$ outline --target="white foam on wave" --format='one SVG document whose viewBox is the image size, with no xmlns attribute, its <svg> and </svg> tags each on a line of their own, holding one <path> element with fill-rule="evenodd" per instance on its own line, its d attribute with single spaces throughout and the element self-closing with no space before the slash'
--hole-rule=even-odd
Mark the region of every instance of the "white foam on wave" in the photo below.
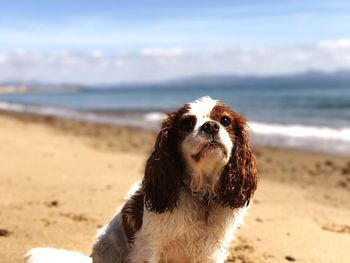
<svg viewBox="0 0 350 263">
<path fill-rule="evenodd" d="M 311 138 L 315 139 L 315 138 L 331 140 L 350 142 L 350 128 L 337 128 L 323 127 L 313 126 L 293 125 L 271 124 L 255 122 L 251 122 L 249 125 L 252 132 L 259 134 L 268 135 L 268 136 L 277 135 L 290 137 L 301 138 Z"/>
<path fill-rule="evenodd" d="M 163 121 L 166 116 L 167 115 L 161 112 L 149 112 L 144 115 L 144 120 L 151 122 L 159 122 L 159 123 Z"/>
<path fill-rule="evenodd" d="M 79 114 L 77 111 L 59 108 L 50 107 L 46 107 L 29 105 L 25 105 L 21 104 L 4 102 L 0 102 L 0 110 L 15 112 L 22 113 L 20 112 L 27 113 L 28 113 L 51 116 L 49 115 L 64 117 L 74 116 Z"/>
<path fill-rule="evenodd" d="M 154 121 L 147 121 L 140 119 L 136 119 L 125 117 L 117 116 L 113 116 L 98 114 L 91 112 L 87 112 L 70 109 L 52 107 L 48 107 L 28 105 L 16 104 L 17 103 L 0 102 L 0 110 L 11 112 L 36 114 L 43 116 L 52 116 L 67 119 L 71 119 L 88 122 L 95 123 L 108 124 L 112 124 L 132 127 L 155 130 L 159 127 L 159 123 Z"/>
<path fill-rule="evenodd" d="M 300 148 L 323 152 L 334 153 L 342 155 L 350 155 L 350 127 L 331 127 L 304 125 L 264 123 L 260 122 L 250 122 L 249 124 L 252 140 L 255 144 L 264 145 L 268 145 L 291 148 Z"/>
</svg>

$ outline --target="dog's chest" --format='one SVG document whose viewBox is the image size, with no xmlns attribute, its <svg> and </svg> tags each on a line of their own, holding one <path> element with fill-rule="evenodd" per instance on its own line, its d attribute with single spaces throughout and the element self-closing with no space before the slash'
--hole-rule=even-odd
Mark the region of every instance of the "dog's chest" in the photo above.
<svg viewBox="0 0 350 263">
<path fill-rule="evenodd" d="M 144 235 L 149 237 L 157 251 L 159 251 L 161 262 L 193 262 L 193 258 L 198 259 L 198 262 L 211 262 L 211 258 L 215 257 L 224 250 L 228 244 L 228 240 L 227 236 L 234 225 L 235 212 L 228 208 L 224 208 L 214 204 L 208 207 L 202 206 L 199 202 L 194 202 L 192 196 L 182 195 L 177 206 L 173 211 L 160 214 L 145 212 L 144 219 L 144 227 L 142 231 Z M 206 223 L 206 211 L 208 219 Z"/>
<path fill-rule="evenodd" d="M 160 244 L 160 262 L 194 262 L 193 259 L 195 259 L 199 262 L 207 262 L 207 259 L 211 257 L 220 247 L 220 240 L 222 240 L 223 232 L 224 232 L 223 228 L 210 223 L 206 224 L 202 215 L 200 219 L 179 221 L 175 220 L 165 225 L 165 229 L 160 236 L 161 243 Z"/>
</svg>

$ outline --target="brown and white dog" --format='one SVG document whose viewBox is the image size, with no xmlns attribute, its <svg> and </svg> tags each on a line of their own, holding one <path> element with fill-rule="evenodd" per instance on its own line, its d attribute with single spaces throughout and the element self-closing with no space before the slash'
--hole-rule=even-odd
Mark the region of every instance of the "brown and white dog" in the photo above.
<svg viewBox="0 0 350 263">
<path fill-rule="evenodd" d="M 152 153 L 147 162 L 143 180 L 133 188 L 125 204 L 109 223 L 99 232 L 90 258 L 70 251 L 40 248 L 31 250 L 26 256 L 26 262 L 36 263 L 63 262 L 84 262 L 107 263 L 128 262 L 132 263 L 155 262 L 223 262 L 228 254 L 229 244 L 237 227 L 241 224 L 257 185 L 257 172 L 255 160 L 248 143 L 247 126 L 245 119 L 220 102 L 206 96 L 184 106 L 175 112 L 168 114 L 163 123 Z"/>
</svg>

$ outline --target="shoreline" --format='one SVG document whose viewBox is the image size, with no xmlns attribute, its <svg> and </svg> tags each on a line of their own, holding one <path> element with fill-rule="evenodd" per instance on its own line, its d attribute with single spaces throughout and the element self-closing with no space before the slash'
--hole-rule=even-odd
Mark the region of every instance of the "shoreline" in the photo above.
<svg viewBox="0 0 350 263">
<path fill-rule="evenodd" d="M 0 113 L 0 142 L 2 146 L 0 153 L 2 164 L 0 168 L 0 228 L 4 234 L 0 234 L 0 258 L 9 263 L 21 262 L 24 253 L 30 248 L 44 246 L 76 250 L 88 255 L 97 229 L 109 221 L 118 206 L 123 205 L 123 198 L 132 184 L 142 178 L 145 162 L 153 146 L 156 132 L 147 131 L 119 126 L 96 124 L 31 115 Z M 327 154 L 311 153 L 299 150 L 282 149 L 254 146 L 253 150 L 257 158 L 260 179 L 257 192 L 244 224 L 238 232 L 230 250 L 229 262 L 287 262 L 286 257 L 295 257 L 297 262 L 349 262 L 348 245 L 350 241 L 350 205 L 349 201 L 350 187 L 350 162 L 348 158 Z"/>
<path fill-rule="evenodd" d="M 282 124 L 258 122 L 254 121 L 249 123 L 251 143 L 258 147 L 263 147 L 301 151 L 306 151 L 311 153 L 328 154 L 343 157 L 350 157 L 350 127 L 335 129 L 328 127 L 304 126 L 293 124 L 288 125 Z M 94 125 L 122 127 L 134 129 L 139 129 L 150 132 L 157 132 L 166 113 L 163 111 L 144 110 L 140 111 L 136 109 L 130 110 L 98 110 L 92 111 L 68 109 L 64 108 L 48 108 L 38 105 L 25 105 L 0 102 L 0 114 L 12 116 L 18 116 L 36 119 L 44 118 L 59 121 L 76 122 Z"/>
<path fill-rule="evenodd" d="M 146 130 L 156 130 L 159 125 L 159 119 L 163 113 L 162 112 L 144 111 L 123 111 L 125 110 L 117 111 L 90 110 L 92 111 L 53 107 L 48 107 L 40 105 L 22 104 L 4 102 L 0 101 L 0 113 L 9 114 L 16 114 L 26 116 L 33 116 L 54 118 L 57 119 L 70 120 L 95 124 L 125 126 L 133 128 L 138 128 Z M 142 115 L 147 113 L 152 114 L 152 115 L 157 114 L 156 119 L 148 118 L 144 119 Z"/>
</svg>

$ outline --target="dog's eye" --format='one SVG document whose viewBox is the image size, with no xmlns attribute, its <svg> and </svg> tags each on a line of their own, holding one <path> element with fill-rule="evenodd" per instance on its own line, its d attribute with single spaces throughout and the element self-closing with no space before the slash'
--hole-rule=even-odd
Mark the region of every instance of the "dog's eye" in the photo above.
<svg viewBox="0 0 350 263">
<path fill-rule="evenodd" d="M 189 131 L 193 129 L 196 123 L 196 122 L 195 118 L 191 117 L 190 117 L 183 119 L 181 122 L 182 126 L 184 130 Z"/>
<path fill-rule="evenodd" d="M 227 127 L 230 126 L 231 123 L 231 119 L 229 117 L 225 116 L 223 116 L 222 118 L 221 116 L 220 122 L 223 126 Z"/>
</svg>

